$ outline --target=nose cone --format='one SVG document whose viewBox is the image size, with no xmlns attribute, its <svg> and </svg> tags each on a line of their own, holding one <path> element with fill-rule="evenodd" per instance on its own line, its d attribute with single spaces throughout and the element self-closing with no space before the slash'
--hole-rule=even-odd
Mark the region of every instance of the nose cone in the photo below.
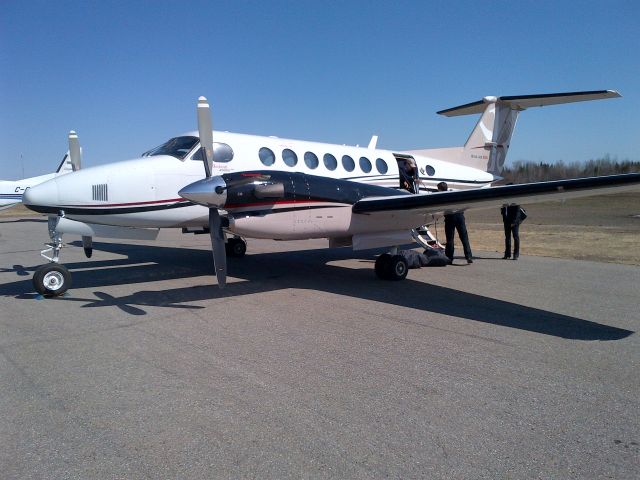
<svg viewBox="0 0 640 480">
<path fill-rule="evenodd" d="M 221 208 L 225 205 L 227 196 L 226 191 L 226 184 L 221 177 L 210 177 L 190 184 L 181 189 L 178 193 L 180 196 L 194 203 L 209 207 Z"/>
<path fill-rule="evenodd" d="M 57 179 L 52 179 L 28 188 L 24 193 L 22 199 L 24 205 L 28 208 L 35 211 L 43 213 L 49 213 L 56 212 L 60 202 Z"/>
</svg>

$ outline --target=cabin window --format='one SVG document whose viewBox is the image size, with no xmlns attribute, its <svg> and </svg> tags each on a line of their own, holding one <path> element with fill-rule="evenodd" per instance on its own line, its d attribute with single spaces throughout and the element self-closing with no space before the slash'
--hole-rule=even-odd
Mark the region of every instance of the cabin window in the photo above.
<svg viewBox="0 0 640 480">
<path fill-rule="evenodd" d="M 327 169 L 332 171 L 336 169 L 337 167 L 337 161 L 335 157 L 332 154 L 326 153 L 323 158 L 324 164 Z"/>
<path fill-rule="evenodd" d="M 425 170 L 425 171 L 428 176 L 432 176 L 435 175 L 435 171 L 434 167 L 430 165 L 426 165 Z"/>
<path fill-rule="evenodd" d="M 229 162 L 233 159 L 234 153 L 232 149 L 228 144 L 215 142 L 213 144 L 213 163 L 225 163 Z M 191 158 L 191 160 L 198 161 L 202 161 L 203 158 L 202 153 L 202 149 L 198 148 L 197 150 Z"/>
<path fill-rule="evenodd" d="M 273 152 L 273 151 L 268 148 L 264 147 L 262 147 L 259 151 L 259 157 L 261 162 L 266 166 L 271 166 L 274 164 L 275 160 L 275 156 Z"/>
<path fill-rule="evenodd" d="M 359 162 L 360 169 L 365 173 L 369 173 L 372 169 L 372 165 L 369 159 L 365 157 L 360 157 Z"/>
<path fill-rule="evenodd" d="M 307 151 L 304 155 L 304 161 L 307 167 L 311 169 L 315 169 L 318 167 L 319 163 L 318 157 L 312 152 Z"/>
<path fill-rule="evenodd" d="M 348 155 L 344 155 L 342 158 L 342 165 L 344 169 L 348 172 L 352 172 L 355 168 L 355 163 L 353 159 L 353 158 Z"/>
<path fill-rule="evenodd" d="M 386 174 L 388 170 L 388 166 L 386 162 L 381 158 L 377 158 L 376 161 L 376 168 L 380 174 Z"/>
<path fill-rule="evenodd" d="M 285 164 L 290 167 L 294 167 L 297 164 L 298 160 L 296 153 L 290 149 L 284 149 L 282 153 L 282 157 Z"/>
</svg>

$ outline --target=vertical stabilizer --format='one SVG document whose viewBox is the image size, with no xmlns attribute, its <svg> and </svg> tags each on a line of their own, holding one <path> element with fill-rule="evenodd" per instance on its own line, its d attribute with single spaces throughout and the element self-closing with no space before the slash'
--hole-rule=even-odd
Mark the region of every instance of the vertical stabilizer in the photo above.
<svg viewBox="0 0 640 480">
<path fill-rule="evenodd" d="M 460 163 L 475 168 L 486 171 L 497 176 L 502 172 L 519 112 L 495 97 L 486 97 L 482 100 L 487 104 L 484 111 L 464 146 Z"/>
</svg>

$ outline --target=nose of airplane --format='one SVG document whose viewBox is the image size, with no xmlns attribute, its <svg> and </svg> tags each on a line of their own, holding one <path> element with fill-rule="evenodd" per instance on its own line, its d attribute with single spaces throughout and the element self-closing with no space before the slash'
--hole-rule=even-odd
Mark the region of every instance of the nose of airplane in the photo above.
<svg viewBox="0 0 640 480">
<path fill-rule="evenodd" d="M 59 203 L 59 191 L 57 181 L 57 179 L 52 179 L 38 185 L 28 188 L 24 193 L 22 199 L 23 203 L 26 207 L 35 211 L 46 213 L 48 211 L 45 207 L 56 207 Z"/>
</svg>

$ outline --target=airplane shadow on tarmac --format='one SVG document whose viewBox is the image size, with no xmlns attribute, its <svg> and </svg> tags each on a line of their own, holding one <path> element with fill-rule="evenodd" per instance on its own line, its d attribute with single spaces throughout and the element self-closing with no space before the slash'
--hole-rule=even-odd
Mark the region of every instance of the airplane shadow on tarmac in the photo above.
<svg viewBox="0 0 640 480">
<path fill-rule="evenodd" d="M 145 306 L 191 309 L 200 309 L 204 307 L 188 303 L 218 298 L 234 297 L 289 288 L 322 291 L 390 304 L 574 340 L 617 340 L 625 338 L 635 332 L 586 320 L 440 286 L 407 279 L 401 282 L 384 282 L 377 279 L 373 273 L 374 253 L 353 252 L 349 249 L 322 249 L 276 253 L 251 254 L 241 259 L 228 259 L 229 281 L 225 289 L 220 290 L 215 283 L 211 254 L 209 250 L 145 245 L 106 243 L 94 243 L 94 249 L 124 255 L 124 259 L 65 263 L 73 275 L 73 287 L 66 295 L 54 300 L 81 302 L 84 309 L 114 306 L 131 315 L 146 315 Z M 140 291 L 121 297 L 116 297 L 99 290 L 93 292 L 96 298 L 79 298 L 73 296 L 73 288 L 92 288 L 194 277 L 212 275 L 207 284 L 155 291 Z M 19 281 L 0 285 L 0 294 L 26 300 L 36 298 L 30 278 L 24 278 L 27 271 L 33 272 L 38 266 L 28 267 L 14 265 L 13 269 L 4 269 L 22 277 Z M 326 264 L 331 261 L 358 258 L 367 266 L 361 270 Z"/>
</svg>

